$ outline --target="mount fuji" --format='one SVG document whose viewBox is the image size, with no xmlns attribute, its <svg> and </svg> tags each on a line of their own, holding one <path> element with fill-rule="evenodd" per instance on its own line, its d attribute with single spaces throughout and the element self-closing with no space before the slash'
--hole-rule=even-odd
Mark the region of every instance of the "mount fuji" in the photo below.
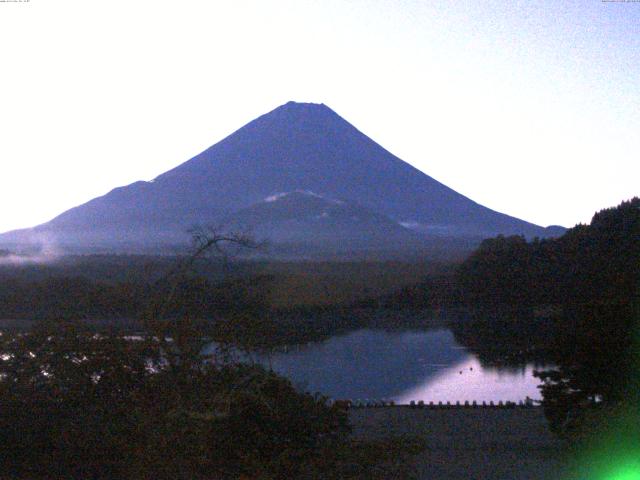
<svg viewBox="0 0 640 480">
<path fill-rule="evenodd" d="M 149 182 L 141 181 L 115 189 L 107 194 L 64 212 L 41 226 L 0 234 L 0 245 L 25 246 L 53 245 L 64 251 L 118 251 L 137 252 L 159 250 L 188 242 L 188 230 L 194 226 L 218 225 L 231 229 L 243 229 L 275 245 L 296 245 L 310 251 L 320 251 L 328 246 L 334 252 L 382 251 L 393 252 L 429 250 L 435 244 L 476 244 L 483 238 L 500 234 L 545 237 L 556 236 L 564 232 L 562 227 L 544 228 L 485 207 L 456 192 L 388 152 L 325 105 L 289 102 L 254 120 L 200 154 Z"/>
</svg>

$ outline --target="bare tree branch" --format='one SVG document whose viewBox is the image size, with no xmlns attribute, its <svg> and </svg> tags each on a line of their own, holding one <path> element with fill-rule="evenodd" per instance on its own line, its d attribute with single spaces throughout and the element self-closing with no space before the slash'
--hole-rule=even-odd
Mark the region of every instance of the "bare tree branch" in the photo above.
<svg viewBox="0 0 640 480">
<path fill-rule="evenodd" d="M 177 347 L 171 344 L 167 337 L 169 325 L 166 318 L 169 309 L 175 300 L 180 281 L 193 267 L 198 260 L 211 254 L 221 258 L 226 262 L 230 256 L 235 256 L 244 250 L 254 250 L 260 248 L 261 244 L 257 242 L 247 233 L 223 232 L 220 228 L 212 227 L 195 227 L 189 230 L 192 237 L 192 247 L 190 253 L 178 261 L 174 268 L 155 282 L 156 286 L 168 285 L 168 292 L 160 298 L 153 298 L 143 313 L 142 322 L 148 331 L 157 339 L 166 355 L 170 365 L 175 366 L 172 352 Z M 229 254 L 228 247 L 234 247 L 233 255 Z"/>
</svg>

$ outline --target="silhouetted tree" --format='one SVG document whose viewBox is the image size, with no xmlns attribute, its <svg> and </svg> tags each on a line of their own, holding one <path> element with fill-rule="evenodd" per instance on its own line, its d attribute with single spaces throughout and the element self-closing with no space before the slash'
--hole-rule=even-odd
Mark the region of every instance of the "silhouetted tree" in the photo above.
<svg viewBox="0 0 640 480">
<path fill-rule="evenodd" d="M 197 237 L 196 252 L 162 280 L 155 291 L 164 292 L 151 300 L 143 315 L 145 330 L 134 337 L 115 332 L 97 332 L 78 322 L 47 321 L 28 332 L 0 334 L 0 470 L 6 478 L 120 478 L 143 479 L 336 478 L 408 478 L 402 470 L 405 456 L 416 451 L 416 445 L 401 443 L 352 441 L 345 411 L 328 405 L 324 398 L 296 391 L 289 381 L 256 365 L 214 361 L 203 348 L 207 341 L 191 307 L 182 309 L 182 301 L 199 303 L 198 282 L 185 284 L 188 269 L 199 257 L 222 242 L 242 243 L 237 237 L 217 236 Z"/>
</svg>

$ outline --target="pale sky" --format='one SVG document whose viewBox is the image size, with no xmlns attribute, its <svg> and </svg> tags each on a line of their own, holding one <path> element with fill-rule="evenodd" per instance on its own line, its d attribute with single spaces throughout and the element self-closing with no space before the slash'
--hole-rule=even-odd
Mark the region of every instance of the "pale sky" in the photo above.
<svg viewBox="0 0 640 480">
<path fill-rule="evenodd" d="M 0 1 L 0 199 L 0 231 L 37 225 L 80 203 L 137 180 L 149 180 L 197 154 L 251 120 L 290 100 L 324 103 L 385 148 L 455 190 L 488 207 L 541 225 L 587 223 L 595 211 L 640 194 L 640 2 L 553 1 L 338 1 L 58 0 Z"/>
</svg>

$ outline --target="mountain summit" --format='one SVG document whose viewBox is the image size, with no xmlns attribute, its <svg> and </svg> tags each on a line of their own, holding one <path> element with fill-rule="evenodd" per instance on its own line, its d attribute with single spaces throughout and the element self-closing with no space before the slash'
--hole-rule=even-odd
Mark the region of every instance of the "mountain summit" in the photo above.
<svg viewBox="0 0 640 480">
<path fill-rule="evenodd" d="M 545 237 L 555 232 L 486 208 L 447 187 L 393 155 L 358 130 L 325 105 L 289 102 L 254 120 L 193 158 L 149 182 L 141 181 L 119 188 L 63 213 L 49 222 L 33 228 L 11 232 L 0 236 L 0 243 L 36 243 L 44 239 L 64 248 L 90 250 L 94 248 L 128 250 L 181 243 L 188 239 L 186 232 L 193 225 L 237 224 L 234 215 L 255 220 L 244 226 L 252 228 L 257 220 L 255 212 L 270 211 L 265 205 L 259 206 L 265 199 L 295 192 L 312 192 L 326 202 L 343 202 L 353 209 L 363 209 L 371 214 L 370 219 L 382 229 L 375 235 L 384 237 L 385 231 L 394 232 L 392 236 L 397 242 L 397 227 L 411 238 L 458 238 L 477 239 L 498 234 L 518 234 Z M 297 194 L 286 200 L 289 209 L 294 203 L 310 205 L 310 196 Z M 303 242 L 302 223 L 298 221 L 296 239 Z M 368 230 L 359 221 L 350 226 L 357 231 Z M 270 229 L 274 237 L 287 237 L 286 232 Z M 341 229 L 351 228 L 341 219 Z M 287 229 L 287 222 L 281 223 L 279 229 Z M 265 230 L 265 221 L 259 221 L 260 228 Z"/>
</svg>

